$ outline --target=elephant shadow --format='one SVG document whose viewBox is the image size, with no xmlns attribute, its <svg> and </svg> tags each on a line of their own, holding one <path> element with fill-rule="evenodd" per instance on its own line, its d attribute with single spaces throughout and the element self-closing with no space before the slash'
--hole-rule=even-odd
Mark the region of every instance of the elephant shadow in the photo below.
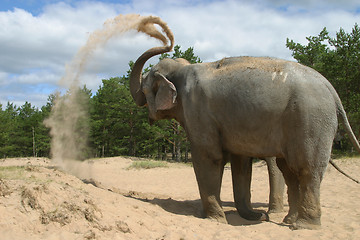
<svg viewBox="0 0 360 240">
<path fill-rule="evenodd" d="M 170 198 L 161 198 L 155 197 L 151 199 L 145 197 L 129 195 L 125 197 L 127 197 L 135 199 L 141 201 L 150 203 L 159 206 L 166 211 L 175 214 L 179 215 L 192 216 L 198 218 L 204 218 L 202 211 L 202 204 L 200 199 L 194 200 L 177 200 Z M 223 202 L 224 211 L 227 219 L 228 223 L 233 226 L 240 226 L 260 224 L 263 221 L 250 221 L 243 218 L 239 215 L 235 207 L 233 202 Z M 261 203 L 254 203 L 251 205 L 255 208 L 263 207 L 267 207 L 269 204 Z"/>
<path fill-rule="evenodd" d="M 235 206 L 234 202 L 222 202 L 222 206 L 223 206 L 227 221 L 229 222 L 227 223 L 233 226 L 239 226 L 254 225 L 262 223 L 264 221 L 253 221 L 247 220 L 241 217 L 237 211 L 235 207 Z M 256 210 L 258 208 L 267 208 L 268 206 L 269 205 L 265 203 L 261 203 L 255 202 L 257 203 L 252 203 L 252 207 Z"/>
<path fill-rule="evenodd" d="M 159 206 L 166 211 L 174 214 L 188 216 L 192 216 L 198 218 L 204 218 L 202 208 L 202 204 L 200 199 L 194 200 L 176 200 L 169 197 L 168 198 L 164 197 L 163 198 L 156 196 L 153 194 L 147 194 L 139 192 L 133 191 L 122 191 L 116 188 L 108 188 L 104 186 L 99 182 L 93 179 L 88 180 L 86 179 L 81 180 L 86 184 L 90 184 L 96 187 L 116 193 L 128 198 L 130 198 L 144 202 L 150 203 Z M 241 217 L 238 213 L 235 207 L 234 202 L 224 201 L 222 203 L 228 224 L 235 226 L 239 226 L 254 225 L 259 224 L 263 221 L 253 221 L 247 220 Z M 267 208 L 269 204 L 256 202 L 251 204 L 254 209 L 261 208 Z M 272 222 L 276 224 L 278 223 Z"/>
</svg>

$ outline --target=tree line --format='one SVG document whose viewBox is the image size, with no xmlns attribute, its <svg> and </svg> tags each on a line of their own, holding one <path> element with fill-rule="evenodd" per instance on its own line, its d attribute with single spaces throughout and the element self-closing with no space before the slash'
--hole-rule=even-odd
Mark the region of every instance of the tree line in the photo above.
<svg viewBox="0 0 360 240">
<path fill-rule="evenodd" d="M 85 154 L 89 157 L 107 157 L 123 155 L 159 158 L 164 160 L 171 159 L 177 161 L 188 161 L 190 147 L 183 129 L 175 120 L 162 120 L 149 125 L 147 108 L 139 108 L 132 99 L 129 88 L 129 79 L 132 67 L 134 63 L 130 60 L 128 72 L 121 77 L 115 77 L 103 80 L 95 94 L 85 86 L 80 89 L 87 102 L 89 113 L 89 122 L 84 125 L 89 125 L 89 150 Z M 0 154 L 0 158 L 11 157 L 25 157 L 29 156 L 50 157 L 50 140 L 49 130 L 44 124 L 44 120 L 48 118 L 58 94 L 51 94 L 48 98 L 47 104 L 39 109 L 33 106 L 28 102 L 19 107 L 10 102 L 4 107 L 0 105 Z M 168 58 L 184 58 L 193 63 L 201 62 L 200 58 L 195 55 L 192 46 L 183 52 L 180 46 L 175 46 L 173 54 L 162 54 L 159 59 Z M 148 72 L 152 66 L 148 66 L 143 72 Z"/>
<path fill-rule="evenodd" d="M 90 128 L 89 139 L 90 152 L 88 157 L 108 157 L 122 155 L 149 157 L 161 159 L 171 159 L 177 161 L 188 161 L 190 148 L 185 132 L 175 120 L 162 120 L 149 125 L 147 109 L 137 107 L 130 94 L 129 87 L 129 77 L 133 64 L 132 60 L 129 64 L 129 69 L 125 75 L 102 80 L 102 83 L 94 94 L 84 86 L 81 90 L 87 97 L 89 109 L 89 124 Z M 330 37 L 325 27 L 317 36 L 307 36 L 307 46 L 287 39 L 286 46 L 292 52 L 292 56 L 299 62 L 313 68 L 318 71 L 330 81 L 337 91 L 341 99 L 355 133 L 359 139 L 360 137 L 360 29 L 356 23 L 351 32 L 347 33 L 342 28 L 337 32 L 335 37 Z M 57 95 L 51 93 L 46 104 L 39 109 L 33 106 L 28 102 L 19 107 L 9 102 L 4 106 L 0 105 L 0 157 L 25 157 L 29 156 L 50 157 L 50 141 L 49 130 L 43 123 L 49 115 Z M 162 54 L 159 59 L 183 57 L 193 64 L 201 62 L 200 58 L 195 55 L 193 47 L 182 52 L 181 47 L 176 45 L 172 54 Z M 351 150 L 351 145 L 345 139 L 345 133 L 340 125 L 336 146 L 344 151 Z M 151 66 L 143 70 L 149 71 Z"/>
</svg>

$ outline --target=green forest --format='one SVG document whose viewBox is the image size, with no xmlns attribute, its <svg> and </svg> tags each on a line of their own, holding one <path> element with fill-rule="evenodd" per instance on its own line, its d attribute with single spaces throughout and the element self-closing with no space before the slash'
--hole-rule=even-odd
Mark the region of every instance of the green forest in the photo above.
<svg viewBox="0 0 360 240">
<path fill-rule="evenodd" d="M 131 156 L 148 157 L 166 160 L 183 161 L 189 161 L 190 146 L 183 128 L 174 120 L 163 120 L 150 125 L 148 121 L 147 108 L 138 108 L 131 98 L 129 87 L 129 76 L 133 64 L 132 60 L 129 64 L 129 69 L 125 75 L 104 80 L 94 94 L 84 86 L 81 90 L 87 97 L 89 113 L 89 150 L 88 157 L 107 157 L 123 155 Z M 360 137 L 360 29 L 356 23 L 350 33 L 341 29 L 332 37 L 325 27 L 317 36 L 307 36 L 307 46 L 297 43 L 290 39 L 286 39 L 286 47 L 291 51 L 293 56 L 298 62 L 313 68 L 326 77 L 336 89 L 342 101 L 352 127 L 358 140 Z M 44 120 L 49 116 L 57 94 L 50 94 L 46 105 L 37 108 L 27 101 L 21 106 L 17 106 L 10 102 L 5 105 L 0 104 L 0 158 L 15 157 L 50 157 L 50 131 L 44 124 Z M 184 58 L 193 63 L 201 62 L 200 58 L 194 53 L 192 46 L 183 52 L 177 44 L 172 54 L 163 54 L 159 58 Z M 335 148 L 344 153 L 352 151 L 351 145 L 347 140 L 345 133 L 340 126 L 336 140 Z M 143 70 L 148 71 L 151 66 Z"/>
</svg>

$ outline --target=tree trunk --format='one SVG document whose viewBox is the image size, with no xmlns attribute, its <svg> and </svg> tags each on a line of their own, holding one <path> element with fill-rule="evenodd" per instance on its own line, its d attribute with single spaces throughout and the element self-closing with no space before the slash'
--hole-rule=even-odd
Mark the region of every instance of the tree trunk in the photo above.
<svg viewBox="0 0 360 240">
<path fill-rule="evenodd" d="M 175 160 L 176 162 L 180 162 L 181 160 L 181 142 L 178 138 L 175 143 L 175 150 L 176 148 L 175 154 L 176 152 L 175 156 Z"/>
<path fill-rule="evenodd" d="M 177 162 L 180 162 L 181 156 L 181 146 L 180 127 L 179 123 L 174 121 L 172 124 L 173 132 L 173 140 L 174 138 L 173 147 L 173 155 L 172 159 Z"/>
<path fill-rule="evenodd" d="M 131 156 L 135 156 L 136 151 L 135 150 L 136 147 L 134 137 L 134 130 L 135 126 L 133 118 L 134 113 L 131 109 L 130 112 L 130 117 L 131 115 L 129 122 L 130 131 L 129 142 L 129 150 L 128 154 Z"/>
<path fill-rule="evenodd" d="M 186 143 L 185 150 L 185 157 L 184 162 L 187 163 L 189 161 L 188 156 L 189 149 L 187 144 Z"/>
<path fill-rule="evenodd" d="M 33 143 L 33 157 L 36 157 L 36 150 L 35 135 L 35 129 L 36 128 L 32 127 L 32 131 Z"/>
<path fill-rule="evenodd" d="M 167 149 L 165 145 L 162 145 L 163 152 L 162 150 L 163 153 L 162 160 L 165 161 L 167 160 L 167 150 L 165 149 Z"/>
</svg>

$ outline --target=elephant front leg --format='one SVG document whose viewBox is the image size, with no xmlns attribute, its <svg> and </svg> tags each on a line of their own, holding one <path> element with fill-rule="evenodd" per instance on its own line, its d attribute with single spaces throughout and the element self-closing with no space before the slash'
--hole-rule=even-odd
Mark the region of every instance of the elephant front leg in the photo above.
<svg viewBox="0 0 360 240">
<path fill-rule="evenodd" d="M 252 166 L 252 159 L 248 157 L 242 156 L 231 155 L 231 167 L 232 173 L 233 189 L 235 205 L 240 216 L 248 220 L 260 221 L 264 221 L 269 219 L 267 214 L 264 212 L 257 212 L 252 209 L 250 200 L 251 198 L 250 188 L 251 184 Z"/>
<path fill-rule="evenodd" d="M 224 161 L 221 153 L 215 155 L 208 150 L 204 150 L 192 147 L 192 154 L 194 170 L 196 175 L 197 180 L 205 217 L 219 221 L 217 222 L 227 223 L 226 217 L 221 205 L 220 195 L 220 191 L 221 185 L 224 166 Z"/>
</svg>

